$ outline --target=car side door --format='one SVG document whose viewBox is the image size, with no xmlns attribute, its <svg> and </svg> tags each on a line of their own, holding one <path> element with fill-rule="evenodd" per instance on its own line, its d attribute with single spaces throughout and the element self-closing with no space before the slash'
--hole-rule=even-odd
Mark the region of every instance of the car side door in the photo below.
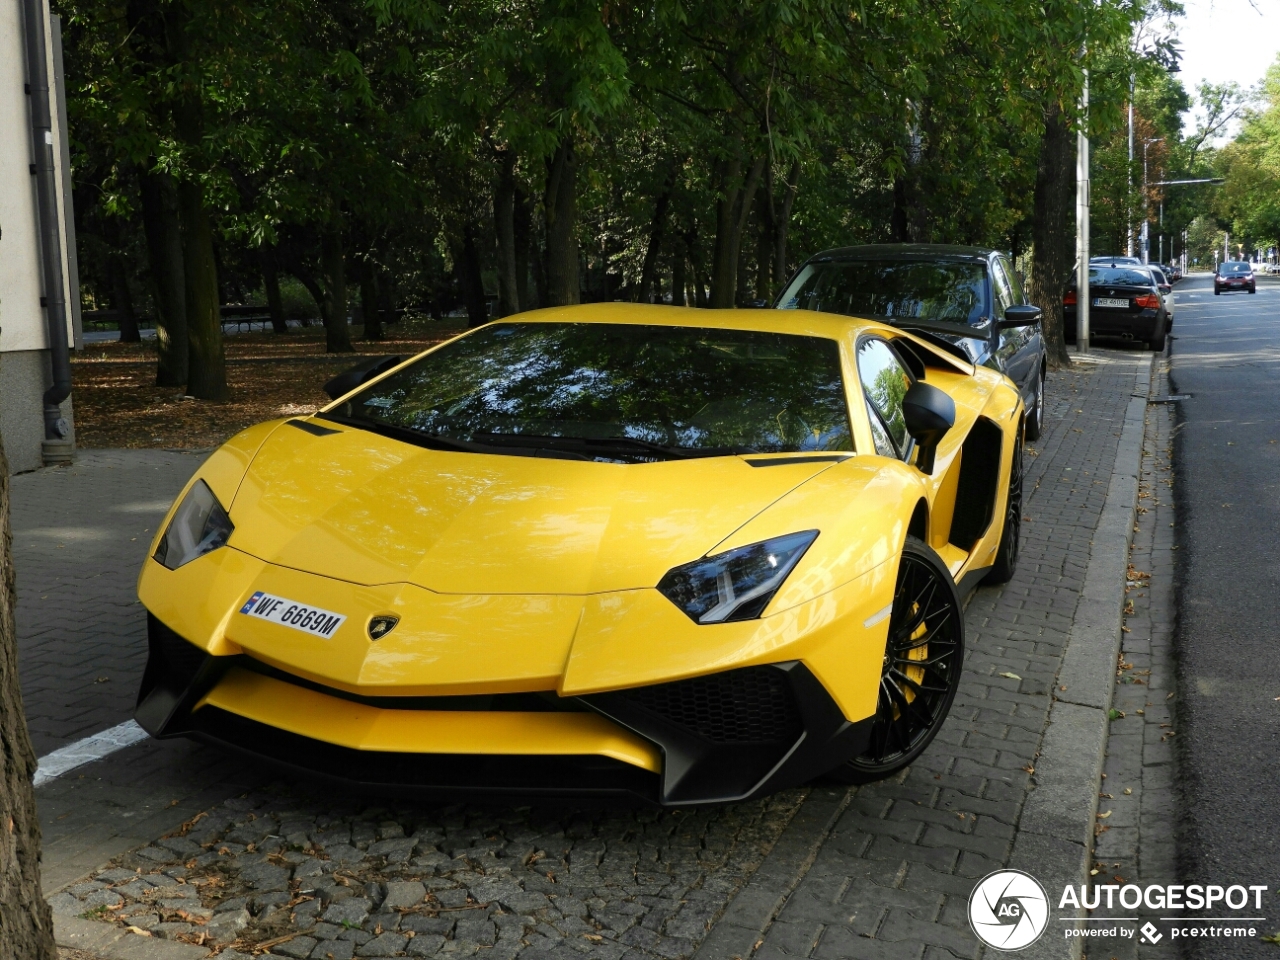
<svg viewBox="0 0 1280 960">
<path fill-rule="evenodd" d="M 992 257 L 991 270 L 996 332 L 999 340 L 996 350 L 1005 372 L 1021 391 L 1029 409 L 1034 401 L 1041 348 L 1040 324 L 1009 328 L 1000 328 L 1007 307 L 1026 303 L 1020 281 L 1010 263 L 1002 256 Z"/>
</svg>

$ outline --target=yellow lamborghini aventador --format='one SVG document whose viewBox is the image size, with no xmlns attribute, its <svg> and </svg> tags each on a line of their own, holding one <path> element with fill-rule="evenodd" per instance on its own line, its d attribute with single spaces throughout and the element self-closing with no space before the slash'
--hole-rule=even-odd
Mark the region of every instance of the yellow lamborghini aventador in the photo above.
<svg viewBox="0 0 1280 960">
<path fill-rule="evenodd" d="M 940 728 L 958 686 L 964 649 L 961 596 L 979 582 L 1008 579 L 1017 561 L 1023 407 L 1016 387 L 998 372 L 973 366 L 943 340 L 834 314 L 603 304 L 544 310 L 490 323 L 412 358 L 349 371 L 332 385 L 339 398 L 315 416 L 277 420 L 242 431 L 206 460 L 169 512 L 138 581 L 149 615 L 149 655 L 136 718 L 155 737 L 193 736 L 300 770 L 391 791 L 634 794 L 668 806 L 735 801 L 826 775 L 852 781 L 879 778 L 913 761 Z"/>
</svg>

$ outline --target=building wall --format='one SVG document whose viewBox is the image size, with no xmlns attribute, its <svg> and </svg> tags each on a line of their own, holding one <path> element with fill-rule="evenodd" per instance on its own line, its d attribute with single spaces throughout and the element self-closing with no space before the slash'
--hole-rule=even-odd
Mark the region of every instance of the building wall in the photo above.
<svg viewBox="0 0 1280 960">
<path fill-rule="evenodd" d="M 11 474 L 42 468 L 41 444 L 44 438 L 43 407 L 43 393 L 52 382 L 48 351 L 42 350 L 0 352 L 0 430 Z M 69 398 L 62 405 L 63 414 L 72 424 L 72 438 L 75 434 L 72 419 L 72 402 Z"/>
<path fill-rule="evenodd" d="M 0 430 L 12 471 L 40 467 L 43 426 L 41 397 L 50 380 L 46 318 L 41 302 L 43 286 L 39 239 L 35 179 L 31 174 L 30 101 L 24 90 L 27 76 L 21 4 L 12 0 L 0 4 Z M 67 258 L 67 233 L 62 232 L 64 293 L 68 307 L 68 335 L 76 343 L 73 305 L 78 303 L 79 291 Z M 46 34 L 50 41 L 47 58 L 54 104 L 62 100 L 53 51 L 54 27 L 46 22 Z M 61 118 L 65 111 L 53 110 L 54 157 L 67 157 Z M 68 222 L 69 202 L 65 189 L 69 173 L 64 167 L 57 188 L 62 224 Z M 70 400 L 62 406 L 69 420 Z"/>
</svg>

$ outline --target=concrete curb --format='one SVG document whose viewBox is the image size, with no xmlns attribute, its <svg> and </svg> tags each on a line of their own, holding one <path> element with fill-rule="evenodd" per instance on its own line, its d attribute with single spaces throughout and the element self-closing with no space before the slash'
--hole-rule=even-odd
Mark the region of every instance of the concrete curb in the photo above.
<svg viewBox="0 0 1280 960">
<path fill-rule="evenodd" d="M 810 792 L 795 815 L 761 865 L 732 900 L 693 955 L 692 960 L 737 960 L 751 956 L 758 942 L 809 870 L 830 833 L 855 794 L 857 788 L 815 787 Z"/>
<path fill-rule="evenodd" d="M 1052 901 L 1065 886 L 1088 883 L 1094 831 L 1120 640 L 1125 581 L 1141 465 L 1146 408 L 1155 354 L 1138 374 L 1121 433 L 1106 502 L 1093 538 L 1089 564 L 1055 685 L 1054 695 L 1036 764 L 1034 788 L 1023 805 L 1009 866 L 1032 874 L 1043 884 Z M 1084 916 L 1084 910 L 1061 912 L 1050 902 L 1051 926 L 1035 944 L 1020 953 L 1029 960 L 1079 960 L 1083 940 L 1062 938 L 1056 931 L 1062 917 Z"/>
</svg>

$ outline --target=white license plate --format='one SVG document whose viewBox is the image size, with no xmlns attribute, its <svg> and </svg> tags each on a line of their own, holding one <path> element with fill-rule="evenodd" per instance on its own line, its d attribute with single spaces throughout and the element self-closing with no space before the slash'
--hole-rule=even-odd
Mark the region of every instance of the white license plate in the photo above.
<svg viewBox="0 0 1280 960">
<path fill-rule="evenodd" d="M 345 620 L 346 616 L 259 591 L 256 591 L 239 610 L 242 614 L 266 620 L 315 636 L 330 638 Z"/>
<path fill-rule="evenodd" d="M 1093 301 L 1093 306 L 1098 307 L 1123 308 L 1128 308 L 1130 304 L 1129 299 L 1111 298 L 1095 298 Z"/>
</svg>

